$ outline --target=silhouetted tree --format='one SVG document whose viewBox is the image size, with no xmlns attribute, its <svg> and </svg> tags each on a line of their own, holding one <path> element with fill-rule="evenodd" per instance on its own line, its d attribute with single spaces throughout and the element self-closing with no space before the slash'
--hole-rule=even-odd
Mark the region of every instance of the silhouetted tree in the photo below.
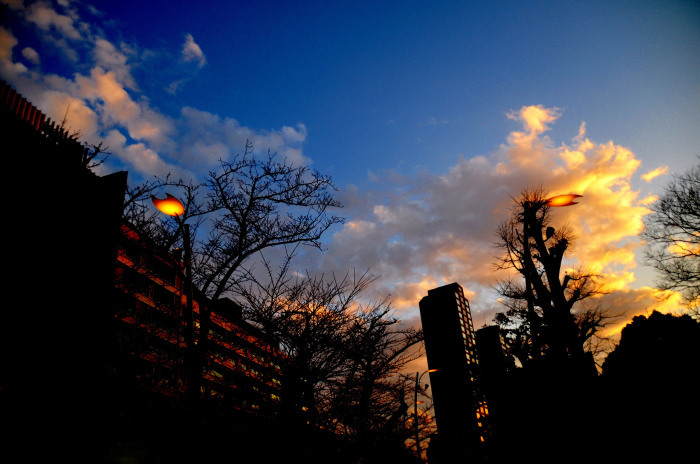
<svg viewBox="0 0 700 464">
<path fill-rule="evenodd" d="M 666 186 L 662 195 L 651 206 L 652 213 L 645 218 L 645 227 L 640 236 L 647 242 L 645 252 L 646 262 L 657 270 L 659 275 L 657 286 L 663 290 L 675 290 L 681 292 L 689 307 L 696 307 L 700 299 L 700 163 L 682 174 L 678 175 Z"/>
<path fill-rule="evenodd" d="M 601 447 L 608 447 L 615 452 L 607 454 L 616 462 L 628 461 L 653 462 L 679 462 L 696 452 L 697 427 L 691 422 L 700 412 L 700 399 L 696 392 L 698 381 L 697 354 L 700 350 L 700 323 L 687 315 L 662 314 L 656 311 L 648 316 L 637 316 L 622 330 L 618 346 L 610 353 L 603 366 L 603 379 L 607 388 L 601 409 L 607 413 L 609 429 L 601 428 Z"/>
<path fill-rule="evenodd" d="M 246 300 L 245 311 L 247 319 L 278 340 L 283 351 L 288 357 L 288 374 L 285 378 L 286 395 L 283 400 L 288 415 L 297 425 L 311 424 L 335 431 L 350 438 L 361 452 L 395 443 L 396 453 L 403 449 L 405 409 L 403 384 L 398 374 L 405 365 L 420 356 L 422 332 L 403 326 L 394 316 L 388 301 L 362 303 L 362 293 L 377 279 L 368 272 L 357 274 L 350 272 L 341 277 L 301 275 L 291 272 L 290 263 L 294 253 L 290 253 L 276 272 L 269 261 L 263 260 L 267 274 L 264 278 L 250 277 L 246 284 L 239 286 L 238 292 Z"/>
<path fill-rule="evenodd" d="M 218 171 L 211 171 L 202 182 L 173 180 L 168 176 L 151 181 L 131 190 L 125 209 L 125 218 L 166 247 L 183 246 L 183 229 L 191 230 L 193 277 L 196 288 L 212 300 L 217 300 L 248 275 L 245 263 L 264 249 L 301 243 L 321 249 L 320 237 L 333 225 L 343 222 L 343 218 L 331 214 L 331 210 L 341 206 L 333 195 L 336 189 L 330 177 L 313 170 L 304 165 L 293 165 L 272 153 L 261 159 L 252 156 L 252 144 L 248 141 L 244 154 L 235 156 L 231 161 L 221 160 Z M 209 343 L 210 307 L 201 300 L 199 308 L 199 323 L 193 381 L 199 381 L 202 363 L 207 362 Z M 184 206 L 184 213 L 176 219 L 166 217 L 153 211 L 149 204 L 150 196 L 164 191 L 178 197 Z M 192 388 L 198 393 L 199 387 L 195 384 Z"/>
<path fill-rule="evenodd" d="M 547 195 L 541 189 L 525 190 L 519 198 L 515 199 L 510 217 L 500 225 L 497 231 L 498 241 L 496 245 L 504 251 L 495 265 L 497 269 L 515 269 L 523 280 L 513 278 L 499 282 L 497 290 L 508 309 L 506 313 L 499 313 L 494 320 L 502 327 L 513 353 L 523 364 L 543 356 L 562 359 L 583 354 L 585 344 L 604 322 L 606 314 L 599 306 L 589 306 L 579 309 L 577 303 L 604 292 L 595 275 L 582 270 L 562 272 L 562 262 L 574 239 L 571 229 L 565 226 L 556 229 L 550 225 L 550 208 Z"/>
<path fill-rule="evenodd" d="M 347 362 L 344 374 L 332 395 L 330 416 L 339 421 L 346 432 L 366 449 L 378 444 L 377 440 L 385 442 L 393 440 L 397 443 L 404 443 L 406 430 L 400 416 L 406 413 L 406 405 L 403 394 L 406 390 L 403 378 L 398 375 L 405 366 L 422 355 L 422 332 L 410 327 L 403 327 L 395 316 L 387 300 L 356 309 L 344 331 L 348 334 L 344 351 Z"/>
<path fill-rule="evenodd" d="M 667 383 L 680 378 L 694 379 L 697 370 L 695 357 L 700 349 L 700 323 L 687 315 L 662 314 L 654 310 L 648 317 L 638 315 L 627 325 L 622 330 L 619 344 L 608 356 L 603 366 L 603 375 L 615 377 L 632 382 L 644 381 L 656 383 Z"/>
</svg>

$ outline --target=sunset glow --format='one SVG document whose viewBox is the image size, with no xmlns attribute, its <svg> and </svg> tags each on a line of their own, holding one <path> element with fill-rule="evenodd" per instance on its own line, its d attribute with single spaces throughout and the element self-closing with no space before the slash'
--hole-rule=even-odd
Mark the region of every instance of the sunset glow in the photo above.
<svg viewBox="0 0 700 464">
<path fill-rule="evenodd" d="M 691 44 L 700 31 L 696 9 L 672 0 L 657 7 L 596 5 L 547 9 L 514 3 L 499 9 L 484 1 L 396 8 L 391 4 L 372 5 L 372 15 L 361 2 L 299 10 L 282 4 L 266 7 L 228 2 L 213 7 L 192 1 L 175 10 L 165 3 L 149 2 L 159 21 L 143 14 L 141 2 L 101 2 L 93 7 L 79 1 L 3 1 L 5 17 L 0 25 L 0 76 L 55 121 L 62 121 L 86 143 L 108 146 L 109 155 L 95 170 L 99 175 L 125 170 L 132 185 L 170 174 L 174 180 L 198 180 L 253 142 L 253 155 L 262 158 L 274 152 L 293 163 L 303 163 L 333 177 L 346 221 L 323 236 L 323 253 L 305 251 L 298 266 L 312 273 L 345 273 L 348 268 L 369 269 L 379 277 L 367 295 L 378 301 L 389 295 L 398 315 L 409 324 L 418 324 L 418 302 L 428 289 L 456 281 L 464 287 L 477 326 L 493 323 L 494 314 L 503 310 L 492 289 L 503 275 L 493 270 L 493 231 L 508 214 L 511 199 L 524 189 L 539 186 L 550 192 L 575 192 L 550 198 L 553 227 L 568 226 L 576 239 L 565 267 L 594 269 L 614 292 L 600 297 L 601 303 L 614 307 L 624 321 L 648 308 L 671 312 L 675 305 L 656 299 L 653 271 L 643 265 L 639 232 L 665 182 L 694 162 L 700 141 L 700 96 L 697 92 L 698 60 Z M 171 196 L 155 200 L 171 216 L 183 215 L 184 207 Z M 571 34 L 571 30 L 590 23 L 587 33 Z M 646 50 L 646 60 L 639 60 L 630 50 Z"/>
</svg>

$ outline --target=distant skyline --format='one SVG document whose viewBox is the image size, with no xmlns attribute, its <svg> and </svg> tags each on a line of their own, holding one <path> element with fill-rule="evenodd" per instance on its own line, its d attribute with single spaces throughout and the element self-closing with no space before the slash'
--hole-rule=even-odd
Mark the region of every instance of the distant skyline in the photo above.
<svg viewBox="0 0 700 464">
<path fill-rule="evenodd" d="M 0 31 L 0 76 L 53 119 L 63 119 L 89 143 L 105 143 L 111 154 L 99 173 L 127 170 L 132 183 L 170 172 L 179 178 L 198 177 L 216 167 L 217 160 L 242 152 L 248 138 L 260 154 L 269 150 L 333 176 L 348 222 L 325 236 L 325 253 L 305 252 L 298 264 L 300 269 L 341 272 L 368 269 L 381 276 L 372 291 L 377 299 L 389 292 L 400 315 L 409 321 L 418 319 L 418 302 L 430 289 L 455 281 L 465 288 L 477 329 L 502 310 L 491 287 L 499 276 L 492 270 L 496 225 L 506 217 L 509 199 L 527 186 L 543 185 L 553 193 L 582 193 L 581 204 L 555 211 L 556 222 L 568 222 L 579 236 L 572 257 L 602 274 L 613 292 L 602 300 L 625 314 L 616 328 L 634 315 L 677 308 L 677 295 L 661 302 L 653 286 L 653 272 L 642 264 L 638 234 L 647 206 L 672 176 L 698 163 L 700 139 L 700 6 L 694 1 L 384 2 L 230 2 L 36 1 L 2 0 Z"/>
</svg>

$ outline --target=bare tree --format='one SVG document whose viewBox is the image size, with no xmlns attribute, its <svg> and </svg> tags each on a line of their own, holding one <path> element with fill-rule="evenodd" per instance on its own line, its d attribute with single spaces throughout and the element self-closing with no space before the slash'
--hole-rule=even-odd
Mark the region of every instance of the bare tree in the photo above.
<svg viewBox="0 0 700 464">
<path fill-rule="evenodd" d="M 652 213 L 645 218 L 645 227 L 640 236 L 647 242 L 645 252 L 646 262 L 657 270 L 659 275 L 657 286 L 663 290 L 675 290 L 681 292 L 687 305 L 691 308 L 697 307 L 700 300 L 700 163 L 686 172 L 677 176 L 667 185 L 659 199 L 651 205 Z"/>
<path fill-rule="evenodd" d="M 575 271 L 562 272 L 562 263 L 574 240 L 571 228 L 564 226 L 557 229 L 551 226 L 548 197 L 542 189 L 525 190 L 519 198 L 515 199 L 510 217 L 500 225 L 497 231 L 498 240 L 497 245 L 503 252 L 495 265 L 496 269 L 515 269 L 524 280 L 513 278 L 499 282 L 497 290 L 509 310 L 495 319 L 510 335 L 512 345 L 522 363 L 545 355 L 557 358 L 565 358 L 582 354 L 586 342 L 601 325 L 604 313 L 599 308 L 591 310 L 590 314 L 577 314 L 575 304 L 604 292 L 596 277 L 582 268 Z"/>
<path fill-rule="evenodd" d="M 210 172 L 202 182 L 187 182 L 171 179 L 169 175 L 144 184 L 130 191 L 131 195 L 126 201 L 125 217 L 166 247 L 180 246 L 191 252 L 192 279 L 196 288 L 212 301 L 217 300 L 248 276 L 245 263 L 264 250 L 285 245 L 304 244 L 321 249 L 320 237 L 334 224 L 342 223 L 344 219 L 331 213 L 332 209 L 342 206 L 333 198 L 336 189 L 330 177 L 313 170 L 304 165 L 293 165 L 269 152 L 266 158 L 259 159 L 252 156 L 252 144 L 248 142 L 244 153 L 229 161 L 221 160 L 219 170 Z M 202 365 L 207 360 L 211 308 L 202 300 L 199 305 L 199 327 L 195 355 L 193 381 L 200 381 Z M 184 212 L 176 218 L 166 218 L 153 212 L 143 200 L 164 191 L 178 197 L 184 207 Z M 196 384 L 191 388 L 198 393 L 200 387 Z M 195 346 L 194 339 L 189 345 Z"/>
<path fill-rule="evenodd" d="M 370 285 L 372 278 L 368 273 L 359 275 L 348 273 L 343 278 L 321 276 L 299 275 L 290 271 L 290 263 L 295 253 L 289 252 L 277 272 L 269 261 L 262 258 L 267 276 L 257 277 L 249 273 L 244 283 L 239 283 L 237 293 L 245 300 L 244 309 L 246 318 L 252 323 L 258 325 L 265 333 L 279 341 L 282 350 L 288 357 L 287 367 L 285 405 L 289 416 L 311 423 L 323 422 L 327 419 L 320 419 L 331 400 L 331 392 L 345 372 L 346 364 L 344 349 L 348 334 L 345 330 L 351 319 L 357 296 Z"/>
<path fill-rule="evenodd" d="M 405 430 L 397 414 L 405 414 L 404 403 L 405 382 L 399 374 L 406 365 L 423 354 L 423 332 L 410 327 L 403 326 L 395 316 L 388 299 L 357 309 L 348 326 L 345 330 L 348 334 L 345 349 L 347 363 L 345 373 L 335 394 L 344 401 L 334 401 L 334 417 L 338 417 L 349 432 L 357 441 L 365 446 L 371 446 L 372 439 L 404 438 Z"/>
<path fill-rule="evenodd" d="M 405 437 L 405 408 L 403 381 L 399 374 L 404 366 L 421 355 L 422 332 L 403 325 L 395 316 L 387 299 L 375 303 L 363 302 L 362 293 L 377 279 L 371 273 L 348 272 L 344 275 L 300 275 L 291 271 L 290 265 L 293 255 L 292 251 L 276 271 L 268 260 L 263 260 L 266 272 L 263 277 L 250 276 L 244 285 L 240 285 L 238 291 L 245 301 L 245 312 L 247 319 L 278 340 L 283 351 L 288 357 L 289 370 L 285 382 L 287 393 L 283 399 L 290 417 L 302 424 L 314 424 L 347 436 L 362 450 L 372 449 L 390 442 L 401 448 Z"/>
</svg>

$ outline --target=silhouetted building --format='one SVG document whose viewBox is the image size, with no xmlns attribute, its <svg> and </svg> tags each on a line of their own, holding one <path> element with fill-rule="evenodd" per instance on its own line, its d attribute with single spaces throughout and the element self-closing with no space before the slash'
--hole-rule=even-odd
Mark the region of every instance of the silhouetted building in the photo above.
<svg viewBox="0 0 700 464">
<path fill-rule="evenodd" d="M 4 283 L 18 299 L 3 312 L 0 354 L 0 412 L 12 435 L 5 436 L 9 442 L 27 450 L 41 448 L 60 460 L 61 450 L 70 449 L 74 457 L 76 436 L 82 441 L 81 452 L 88 452 L 98 436 L 104 436 L 104 409 L 112 399 L 104 360 L 111 348 L 105 335 L 110 325 L 111 289 L 113 285 L 114 260 L 126 185 L 126 172 L 100 177 L 87 168 L 92 151 L 81 144 L 62 127 L 54 123 L 7 84 L 0 81 L 0 144 L 3 153 L 6 195 L 3 213 L 5 230 L 8 235 L 3 262 L 8 274 Z"/>
<path fill-rule="evenodd" d="M 478 364 L 474 329 L 469 304 L 462 287 L 457 282 L 427 291 L 429 295 L 420 300 L 420 312 L 424 334 L 428 366 L 431 371 L 430 376 L 440 450 L 433 450 L 437 456 L 447 457 L 476 458 L 480 456 L 486 437 L 488 408 L 478 386 Z"/>
<path fill-rule="evenodd" d="M 170 419 L 181 417 L 184 359 L 181 309 L 184 303 L 180 258 L 156 246 L 122 221 L 127 172 L 98 176 L 89 168 L 95 149 L 82 144 L 76 136 L 48 118 L 5 82 L 0 81 L 0 145 L 6 165 L 7 195 L 4 216 L 8 236 L 4 262 L 9 275 L 4 282 L 18 300 L 5 309 L 0 326 L 0 413 L 7 428 L 1 440 L 5 453 L 33 461 L 93 462 L 118 443 L 133 444 L 141 431 L 148 441 L 164 435 L 155 426 L 177 429 L 184 422 Z M 205 414 L 212 416 L 265 417 L 279 408 L 283 356 L 275 343 L 241 318 L 241 308 L 230 300 L 206 301 L 211 309 L 208 355 L 204 358 L 200 393 Z M 181 433 L 173 436 L 167 448 L 176 458 L 185 442 L 195 442 L 195 437 Z M 198 303 L 207 300 L 196 294 L 194 324 L 198 323 Z M 231 427 L 219 429 L 230 435 Z"/>
<path fill-rule="evenodd" d="M 118 250 L 115 282 L 117 290 L 114 308 L 115 334 L 118 338 L 118 355 L 114 363 L 115 375 L 151 407 L 181 407 L 186 404 L 188 376 L 185 309 L 187 302 L 183 265 L 179 257 L 160 249 L 153 243 L 126 224 L 122 224 L 122 232 Z M 222 299 L 212 302 L 196 291 L 193 303 L 193 327 L 199 327 L 200 304 L 205 301 L 211 309 L 208 349 L 203 364 L 201 380 L 201 407 L 215 415 L 230 416 L 237 412 L 264 415 L 275 415 L 281 396 L 283 356 L 276 342 L 263 334 L 260 330 L 243 320 L 241 307 L 230 299 Z"/>
</svg>

